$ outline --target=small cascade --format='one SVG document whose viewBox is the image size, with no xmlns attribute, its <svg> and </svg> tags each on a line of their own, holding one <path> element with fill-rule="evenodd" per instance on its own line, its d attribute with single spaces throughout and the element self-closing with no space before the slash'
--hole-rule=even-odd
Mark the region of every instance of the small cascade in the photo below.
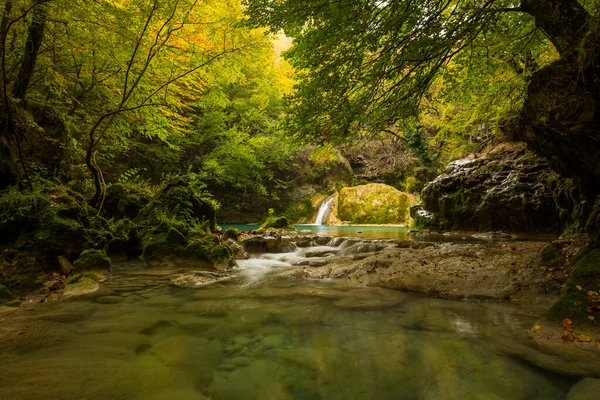
<svg viewBox="0 0 600 400">
<path fill-rule="evenodd" d="M 319 209 L 315 223 L 315 225 L 324 225 L 325 222 L 331 210 L 331 206 L 333 201 L 333 197 L 330 197 L 325 200 L 322 203 Z"/>
</svg>

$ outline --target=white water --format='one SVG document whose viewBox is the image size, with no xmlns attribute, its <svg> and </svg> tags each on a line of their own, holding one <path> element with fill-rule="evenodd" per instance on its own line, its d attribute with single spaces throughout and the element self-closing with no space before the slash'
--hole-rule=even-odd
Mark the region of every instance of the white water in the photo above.
<svg viewBox="0 0 600 400">
<path fill-rule="evenodd" d="M 325 200 L 324 200 L 319 209 L 315 223 L 315 225 L 324 225 L 324 223 L 331 209 L 331 205 L 333 201 L 333 197 L 331 197 Z"/>
</svg>

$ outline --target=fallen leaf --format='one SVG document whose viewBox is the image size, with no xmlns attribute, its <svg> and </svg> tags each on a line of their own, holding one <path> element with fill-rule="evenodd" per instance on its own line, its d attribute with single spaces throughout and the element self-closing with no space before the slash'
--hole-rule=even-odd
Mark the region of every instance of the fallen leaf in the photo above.
<svg viewBox="0 0 600 400">
<path fill-rule="evenodd" d="M 569 326 L 573 325 L 573 324 L 572 320 L 571 320 L 567 318 L 566 317 L 563 321 L 563 325 L 565 328 Z"/>
<path fill-rule="evenodd" d="M 591 338 L 589 336 L 582 334 L 576 337 L 578 338 L 576 340 L 579 342 L 591 342 Z"/>
<path fill-rule="evenodd" d="M 593 316 L 588 316 L 588 318 L 590 321 L 594 321 L 595 319 L 595 317 Z"/>
<path fill-rule="evenodd" d="M 582 286 L 578 285 L 576 285 L 576 287 L 579 291 L 583 290 Z"/>
<path fill-rule="evenodd" d="M 575 340 L 574 336 L 572 332 L 566 331 L 568 332 L 564 332 L 561 336 L 561 339 L 564 341 L 571 341 L 571 342 Z"/>
<path fill-rule="evenodd" d="M 542 329 L 542 325 L 538 324 L 537 323 L 534 327 L 534 331 L 535 330 L 537 331 Z"/>
</svg>

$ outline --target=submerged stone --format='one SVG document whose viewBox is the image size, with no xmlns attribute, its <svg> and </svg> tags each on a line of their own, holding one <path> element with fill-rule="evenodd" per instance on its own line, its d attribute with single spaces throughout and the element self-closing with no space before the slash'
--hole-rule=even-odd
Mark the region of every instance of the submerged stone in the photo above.
<svg viewBox="0 0 600 400">
<path fill-rule="evenodd" d="M 88 278 L 81 278 L 78 282 L 70 284 L 66 286 L 61 297 L 62 300 L 89 294 L 97 291 L 100 287 L 96 282 Z"/>
</svg>

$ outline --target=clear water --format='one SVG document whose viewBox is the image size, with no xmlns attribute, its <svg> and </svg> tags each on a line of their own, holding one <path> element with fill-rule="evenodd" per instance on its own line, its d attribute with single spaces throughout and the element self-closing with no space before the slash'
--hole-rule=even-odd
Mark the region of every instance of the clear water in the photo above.
<svg viewBox="0 0 600 400">
<path fill-rule="evenodd" d="M 237 279 L 197 290 L 168 286 L 171 269 L 144 269 L 136 264 L 118 264 L 108 284 L 110 295 L 93 299 L 48 303 L 33 310 L 0 314 L 0 399 L 213 399 L 217 400 L 260 399 L 305 400 L 330 399 L 564 399 L 573 380 L 548 373 L 526 364 L 505 353 L 503 343 L 509 342 L 527 346 L 524 331 L 536 320 L 536 311 L 509 304 L 471 303 L 448 301 L 379 288 L 351 288 L 339 282 L 295 280 L 275 277 L 271 272 L 289 268 L 289 264 L 269 255 L 243 263 Z"/>
<path fill-rule="evenodd" d="M 408 234 L 409 230 L 405 227 L 393 226 L 341 226 L 313 225 L 308 225 L 296 224 L 297 232 L 303 233 L 330 236 L 348 236 L 372 239 L 409 239 Z M 259 225 L 224 224 L 220 225 L 222 229 L 233 228 L 244 230 L 254 230 L 259 228 Z"/>
</svg>

